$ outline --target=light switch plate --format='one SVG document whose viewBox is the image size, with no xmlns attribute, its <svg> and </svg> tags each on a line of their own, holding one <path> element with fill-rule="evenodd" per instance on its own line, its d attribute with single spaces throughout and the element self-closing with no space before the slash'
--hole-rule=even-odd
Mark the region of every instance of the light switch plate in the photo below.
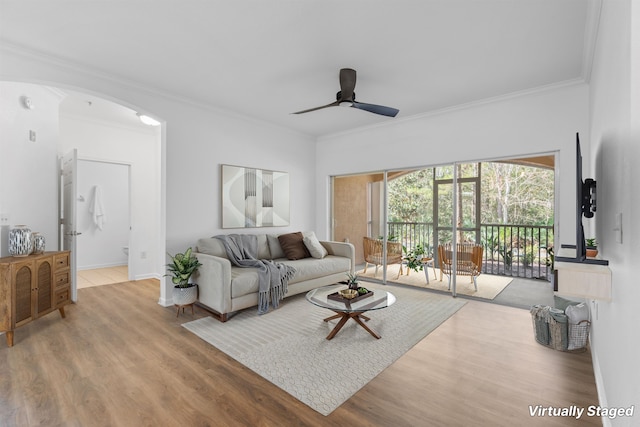
<svg viewBox="0 0 640 427">
<path fill-rule="evenodd" d="M 619 213 L 615 215 L 615 224 L 614 228 L 615 234 L 615 238 L 617 243 L 622 243 L 622 213 Z"/>
</svg>

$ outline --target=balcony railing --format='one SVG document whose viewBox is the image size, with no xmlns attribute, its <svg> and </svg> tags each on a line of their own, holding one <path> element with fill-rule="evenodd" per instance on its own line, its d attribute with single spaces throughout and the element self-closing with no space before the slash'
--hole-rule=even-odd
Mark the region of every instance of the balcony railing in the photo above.
<svg viewBox="0 0 640 427">
<path fill-rule="evenodd" d="M 540 226 L 505 224 L 480 224 L 480 243 L 484 247 L 482 272 L 487 274 L 502 275 L 515 277 L 534 278 L 549 280 L 547 265 L 548 256 L 546 248 L 553 246 L 553 226 Z M 437 256 L 437 251 L 434 247 L 434 228 L 432 223 L 409 222 L 388 222 L 388 233 L 389 239 L 401 242 L 403 246 L 410 250 L 421 243 L 428 253 Z"/>
</svg>

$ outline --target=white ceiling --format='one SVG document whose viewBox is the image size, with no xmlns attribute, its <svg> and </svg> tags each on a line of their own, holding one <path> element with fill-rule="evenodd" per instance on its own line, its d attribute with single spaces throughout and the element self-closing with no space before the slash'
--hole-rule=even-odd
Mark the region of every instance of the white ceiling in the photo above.
<svg viewBox="0 0 640 427">
<path fill-rule="evenodd" d="M 139 0 L 119 1 L 97 0 L 0 0 L 0 45 L 28 49 L 154 91 L 232 112 L 315 136 L 319 136 L 389 122 L 473 102 L 542 87 L 587 79 L 590 66 L 590 50 L 595 31 L 598 0 L 183 0 Z M 394 119 L 351 108 L 335 107 L 295 116 L 292 112 L 331 103 L 339 89 L 338 71 L 346 66 L 358 70 L 356 92 L 358 101 L 391 106 L 401 111 Z M 77 107 L 87 102 L 79 99 Z"/>
</svg>

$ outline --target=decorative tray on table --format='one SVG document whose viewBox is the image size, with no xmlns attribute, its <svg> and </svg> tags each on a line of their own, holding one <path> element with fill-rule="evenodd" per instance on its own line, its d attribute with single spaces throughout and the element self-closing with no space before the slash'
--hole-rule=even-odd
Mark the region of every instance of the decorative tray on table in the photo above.
<svg viewBox="0 0 640 427">
<path fill-rule="evenodd" d="M 348 298 L 341 295 L 339 291 L 331 294 L 327 295 L 327 299 L 337 301 L 348 303 L 352 303 L 372 296 L 375 292 L 368 290 L 366 293 L 362 294 L 358 293 L 358 295 L 352 298 Z"/>
</svg>

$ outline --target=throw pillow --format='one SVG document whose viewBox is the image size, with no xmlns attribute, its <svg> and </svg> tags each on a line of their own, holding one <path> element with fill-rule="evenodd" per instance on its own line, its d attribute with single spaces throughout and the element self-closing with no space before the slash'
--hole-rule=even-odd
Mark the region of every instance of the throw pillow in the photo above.
<svg viewBox="0 0 640 427">
<path fill-rule="evenodd" d="M 313 258 L 321 259 L 328 255 L 327 250 L 322 245 L 317 238 L 314 232 L 312 230 L 311 232 L 307 232 L 303 234 L 303 242 Z"/>
<path fill-rule="evenodd" d="M 271 257 L 273 259 L 285 258 L 285 254 L 283 251 L 278 239 L 278 236 L 274 234 L 267 235 L 267 239 Z"/>
<path fill-rule="evenodd" d="M 286 257 L 290 260 L 295 260 L 299 259 L 308 258 L 311 256 L 303 241 L 303 235 L 300 231 L 295 233 L 291 233 L 285 234 L 278 236 L 279 242 Z"/>
</svg>

